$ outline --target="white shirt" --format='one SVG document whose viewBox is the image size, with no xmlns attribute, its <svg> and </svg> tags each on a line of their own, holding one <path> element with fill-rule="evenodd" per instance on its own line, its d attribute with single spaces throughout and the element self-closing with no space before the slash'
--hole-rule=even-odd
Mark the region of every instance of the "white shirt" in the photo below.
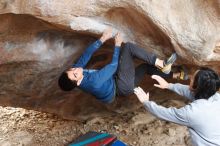
<svg viewBox="0 0 220 146">
<path fill-rule="evenodd" d="M 157 105 L 155 102 L 151 101 L 144 102 L 145 108 L 154 115 L 159 118 L 168 121 L 182 125 L 186 126 L 190 129 L 189 130 L 193 145 L 196 146 L 220 146 L 220 94 L 218 93 L 215 94 L 207 100 L 205 99 L 194 100 L 194 98 L 193 93 L 189 90 L 189 86 L 184 85 L 180 84 L 170 84 L 169 89 L 183 96 L 192 101 L 190 104 L 178 109 L 174 107 L 167 108 Z"/>
</svg>

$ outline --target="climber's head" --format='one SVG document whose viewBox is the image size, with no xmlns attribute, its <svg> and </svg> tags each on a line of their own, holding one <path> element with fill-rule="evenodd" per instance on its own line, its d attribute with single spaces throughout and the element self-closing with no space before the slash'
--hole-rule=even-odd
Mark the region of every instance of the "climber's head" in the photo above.
<svg viewBox="0 0 220 146">
<path fill-rule="evenodd" d="M 58 82 L 60 88 L 65 91 L 69 91 L 73 89 L 77 86 L 78 86 L 83 77 L 83 68 L 79 68 L 81 67 L 77 68 L 71 68 L 61 74 L 61 75 Z"/>
</svg>

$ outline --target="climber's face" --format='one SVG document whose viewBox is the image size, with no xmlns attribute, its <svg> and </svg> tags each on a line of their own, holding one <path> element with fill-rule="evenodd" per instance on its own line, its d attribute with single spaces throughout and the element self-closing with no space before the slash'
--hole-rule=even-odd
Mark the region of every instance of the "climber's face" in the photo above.
<svg viewBox="0 0 220 146">
<path fill-rule="evenodd" d="M 82 79 L 83 75 L 83 68 L 79 68 L 81 67 L 77 68 L 71 68 L 66 72 L 68 76 L 69 79 L 73 81 L 77 81 L 76 82 Z"/>
</svg>

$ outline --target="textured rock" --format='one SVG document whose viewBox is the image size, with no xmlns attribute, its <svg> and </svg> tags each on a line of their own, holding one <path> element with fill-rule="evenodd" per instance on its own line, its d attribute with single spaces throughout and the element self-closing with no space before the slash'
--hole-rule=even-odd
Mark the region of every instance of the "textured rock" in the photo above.
<svg viewBox="0 0 220 146">
<path fill-rule="evenodd" d="M 43 111 L 55 113 L 65 118 L 69 118 L 84 119 L 90 116 L 107 114 L 104 106 L 98 102 L 92 97 L 78 90 L 67 93 L 61 92 L 57 86 L 57 79 L 60 73 L 72 63 L 83 51 L 88 44 L 96 39 L 105 28 L 110 26 L 124 34 L 125 41 L 131 41 L 136 43 L 150 51 L 156 53 L 163 58 L 175 50 L 179 56 L 177 63 L 186 64 L 189 66 L 208 65 L 212 66 L 219 70 L 220 52 L 220 0 L 207 1 L 197 0 L 193 1 L 187 0 L 178 1 L 174 0 L 161 1 L 131 0 L 116 0 L 112 1 L 100 0 L 86 0 L 76 1 L 68 0 L 64 1 L 56 0 L 0 0 L 0 49 L 1 53 L 0 64 L 0 101 L 1 105 L 6 105 L 23 107 Z M 111 41 L 101 49 L 90 63 L 90 67 L 99 68 L 109 61 L 111 54 L 112 43 Z M 137 101 L 133 104 L 134 97 L 129 97 L 127 101 L 121 106 L 125 108 L 131 106 L 135 108 Z M 151 81 L 144 85 L 146 89 L 150 86 Z M 104 62 L 99 63 L 105 57 Z"/>
<path fill-rule="evenodd" d="M 54 24 L 60 27 L 71 28 L 72 30 L 89 32 L 93 34 L 96 32 L 100 33 L 103 28 L 95 26 L 94 23 L 88 23 L 82 18 L 87 18 L 103 25 L 110 25 L 118 29 L 126 34 L 129 40 L 137 42 L 142 45 L 149 48 L 154 49 L 155 45 L 161 46 L 156 49 L 166 48 L 167 49 L 175 49 L 182 58 L 192 61 L 198 64 L 206 64 L 211 63 L 214 61 L 219 61 L 219 53 L 214 53 L 220 40 L 220 35 L 219 31 L 220 21 L 219 16 L 220 11 L 219 0 L 213 1 L 205 1 L 199 0 L 193 1 L 185 0 L 181 1 L 169 0 L 165 2 L 159 1 L 129 0 L 118 0 L 112 1 L 98 0 L 68 1 L 62 2 L 58 0 L 49 1 L 39 0 L 34 0 L 30 1 L 26 0 L 1 0 L 1 13 L 29 14 Z M 82 20 L 82 27 L 86 24 L 87 29 L 82 28 L 81 31 L 77 28 L 71 27 L 75 19 Z"/>
</svg>

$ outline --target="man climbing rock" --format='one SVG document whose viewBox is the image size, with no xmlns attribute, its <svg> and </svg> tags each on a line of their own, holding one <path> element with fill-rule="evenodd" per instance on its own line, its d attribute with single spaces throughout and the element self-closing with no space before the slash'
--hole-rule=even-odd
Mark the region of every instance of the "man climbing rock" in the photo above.
<svg viewBox="0 0 220 146">
<path fill-rule="evenodd" d="M 77 87 L 78 87 L 84 91 L 89 93 L 95 96 L 99 100 L 105 103 L 112 103 L 116 96 L 128 96 L 133 94 L 135 88 L 141 80 L 144 74 L 147 69 L 145 65 L 141 64 L 136 69 L 134 65 L 133 58 L 135 57 L 144 61 L 145 63 L 158 68 L 163 72 L 162 75 L 166 76 L 170 74 L 172 64 L 176 61 L 176 53 L 172 54 L 166 61 L 158 59 L 155 54 L 149 53 L 135 45 L 131 43 L 126 43 L 122 44 L 123 40 L 119 32 L 114 38 L 115 42 L 115 46 L 113 56 L 111 62 L 99 70 L 87 69 L 85 68 L 91 57 L 95 51 L 97 51 L 104 42 L 112 37 L 112 28 L 105 30 L 101 38 L 89 46 L 78 60 L 72 67 L 62 73 L 59 79 L 58 83 L 61 89 L 65 91 L 69 91 Z"/>
</svg>

